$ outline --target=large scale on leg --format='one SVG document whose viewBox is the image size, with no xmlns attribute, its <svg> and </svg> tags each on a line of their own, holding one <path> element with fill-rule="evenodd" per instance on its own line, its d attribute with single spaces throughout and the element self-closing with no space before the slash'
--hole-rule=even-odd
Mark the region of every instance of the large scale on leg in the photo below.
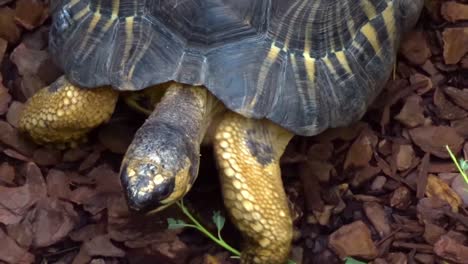
<svg viewBox="0 0 468 264">
<path fill-rule="evenodd" d="M 220 173 L 225 203 L 232 219 L 246 240 L 240 263 L 284 263 L 288 257 L 291 241 L 292 225 L 282 184 L 278 160 L 293 135 L 312 136 L 330 127 L 342 126 L 359 119 L 382 88 L 390 74 L 402 35 L 414 25 L 423 5 L 423 0 L 198 0 L 191 1 L 169 0 L 63 0 L 54 4 L 50 40 L 50 52 L 66 75 L 30 99 L 20 120 L 20 128 L 41 144 L 75 142 L 110 117 L 120 91 L 136 91 L 167 82 L 174 81 L 152 113 L 136 134 L 123 160 L 120 174 L 130 208 L 141 211 L 161 210 L 184 196 L 190 189 L 198 174 L 200 144 L 213 118 L 221 116 L 221 121 L 216 128 L 213 144 Z"/>
</svg>

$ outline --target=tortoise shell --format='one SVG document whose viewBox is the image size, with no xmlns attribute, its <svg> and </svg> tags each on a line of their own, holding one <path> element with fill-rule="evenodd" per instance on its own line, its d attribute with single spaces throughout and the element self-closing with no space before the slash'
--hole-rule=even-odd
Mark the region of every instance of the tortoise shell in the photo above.
<svg viewBox="0 0 468 264">
<path fill-rule="evenodd" d="M 195 85 L 204 85 L 231 110 L 251 118 L 267 118 L 299 135 L 314 135 L 330 127 L 342 126 L 361 118 L 368 106 L 381 90 L 392 70 L 401 35 L 416 23 L 424 0 L 165 0 L 64 0 L 55 5 L 50 37 L 50 50 L 71 81 L 81 86 L 91 88 L 104 85 L 110 85 L 119 90 L 138 90 L 168 81 L 175 81 Z"/>
</svg>

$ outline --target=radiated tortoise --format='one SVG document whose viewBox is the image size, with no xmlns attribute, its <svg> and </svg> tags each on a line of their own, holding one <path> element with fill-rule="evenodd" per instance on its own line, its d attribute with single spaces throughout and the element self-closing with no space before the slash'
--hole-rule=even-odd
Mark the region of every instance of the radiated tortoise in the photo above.
<svg viewBox="0 0 468 264">
<path fill-rule="evenodd" d="M 292 222 L 281 178 L 279 159 L 293 135 L 313 136 L 331 127 L 344 126 L 360 118 L 385 84 L 392 70 L 401 37 L 416 23 L 423 4 L 422 0 L 116 0 L 62 0 L 54 3 L 49 50 L 66 74 L 30 98 L 20 120 L 20 128 L 40 143 L 62 143 L 76 140 L 111 117 L 120 91 L 135 91 L 174 80 L 160 102 L 136 134 L 123 159 L 120 175 L 130 209 L 141 211 L 161 210 L 181 198 L 189 191 L 198 175 L 200 144 L 212 120 L 216 117 L 222 118 L 215 130 L 213 143 L 221 181 L 224 201 L 233 222 L 246 239 L 240 263 L 284 263 L 288 258 L 292 237 Z"/>
</svg>

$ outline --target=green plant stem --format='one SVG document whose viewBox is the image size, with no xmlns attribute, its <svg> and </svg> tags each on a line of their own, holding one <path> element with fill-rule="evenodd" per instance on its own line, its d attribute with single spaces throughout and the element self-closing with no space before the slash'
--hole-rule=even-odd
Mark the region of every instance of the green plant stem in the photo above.
<svg viewBox="0 0 468 264">
<path fill-rule="evenodd" d="M 177 204 L 184 214 L 195 224 L 192 226 L 201 232 L 206 236 L 216 242 L 216 243 L 224 248 L 233 254 L 240 257 L 241 253 L 239 251 L 233 248 L 222 240 L 223 239 L 219 239 L 214 236 L 203 227 L 191 214 L 188 210 L 183 204 L 182 202 L 177 202 Z M 218 235 L 220 236 L 220 231 L 218 231 Z"/>
<path fill-rule="evenodd" d="M 450 155 L 457 168 L 463 177 L 466 183 L 468 184 L 468 177 L 464 171 L 460 166 L 456 158 L 452 152 L 448 145 L 446 145 L 446 148 Z"/>
</svg>

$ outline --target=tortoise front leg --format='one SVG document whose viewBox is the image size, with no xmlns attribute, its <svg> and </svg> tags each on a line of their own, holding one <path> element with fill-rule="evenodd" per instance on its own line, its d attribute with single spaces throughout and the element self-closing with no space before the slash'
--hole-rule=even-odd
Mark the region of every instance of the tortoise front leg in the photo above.
<svg viewBox="0 0 468 264">
<path fill-rule="evenodd" d="M 49 86 L 41 89 L 27 101 L 25 108 L 21 114 L 19 124 L 20 130 L 29 134 L 35 142 L 42 144 L 73 144 L 84 138 L 89 131 L 111 118 L 118 98 L 118 93 L 110 87 L 102 87 L 91 89 L 80 88 L 72 84 L 63 76 Z"/>
<path fill-rule="evenodd" d="M 220 123 L 216 131 L 214 145 L 217 162 L 221 172 L 221 179 L 224 201 L 233 222 L 243 234 L 246 242 L 241 257 L 241 264 L 253 263 L 284 264 L 287 260 L 290 251 L 292 236 L 292 221 L 285 192 L 282 183 L 279 160 L 286 146 L 292 137 L 291 133 L 268 121 L 248 119 L 237 114 L 229 112 Z"/>
</svg>

